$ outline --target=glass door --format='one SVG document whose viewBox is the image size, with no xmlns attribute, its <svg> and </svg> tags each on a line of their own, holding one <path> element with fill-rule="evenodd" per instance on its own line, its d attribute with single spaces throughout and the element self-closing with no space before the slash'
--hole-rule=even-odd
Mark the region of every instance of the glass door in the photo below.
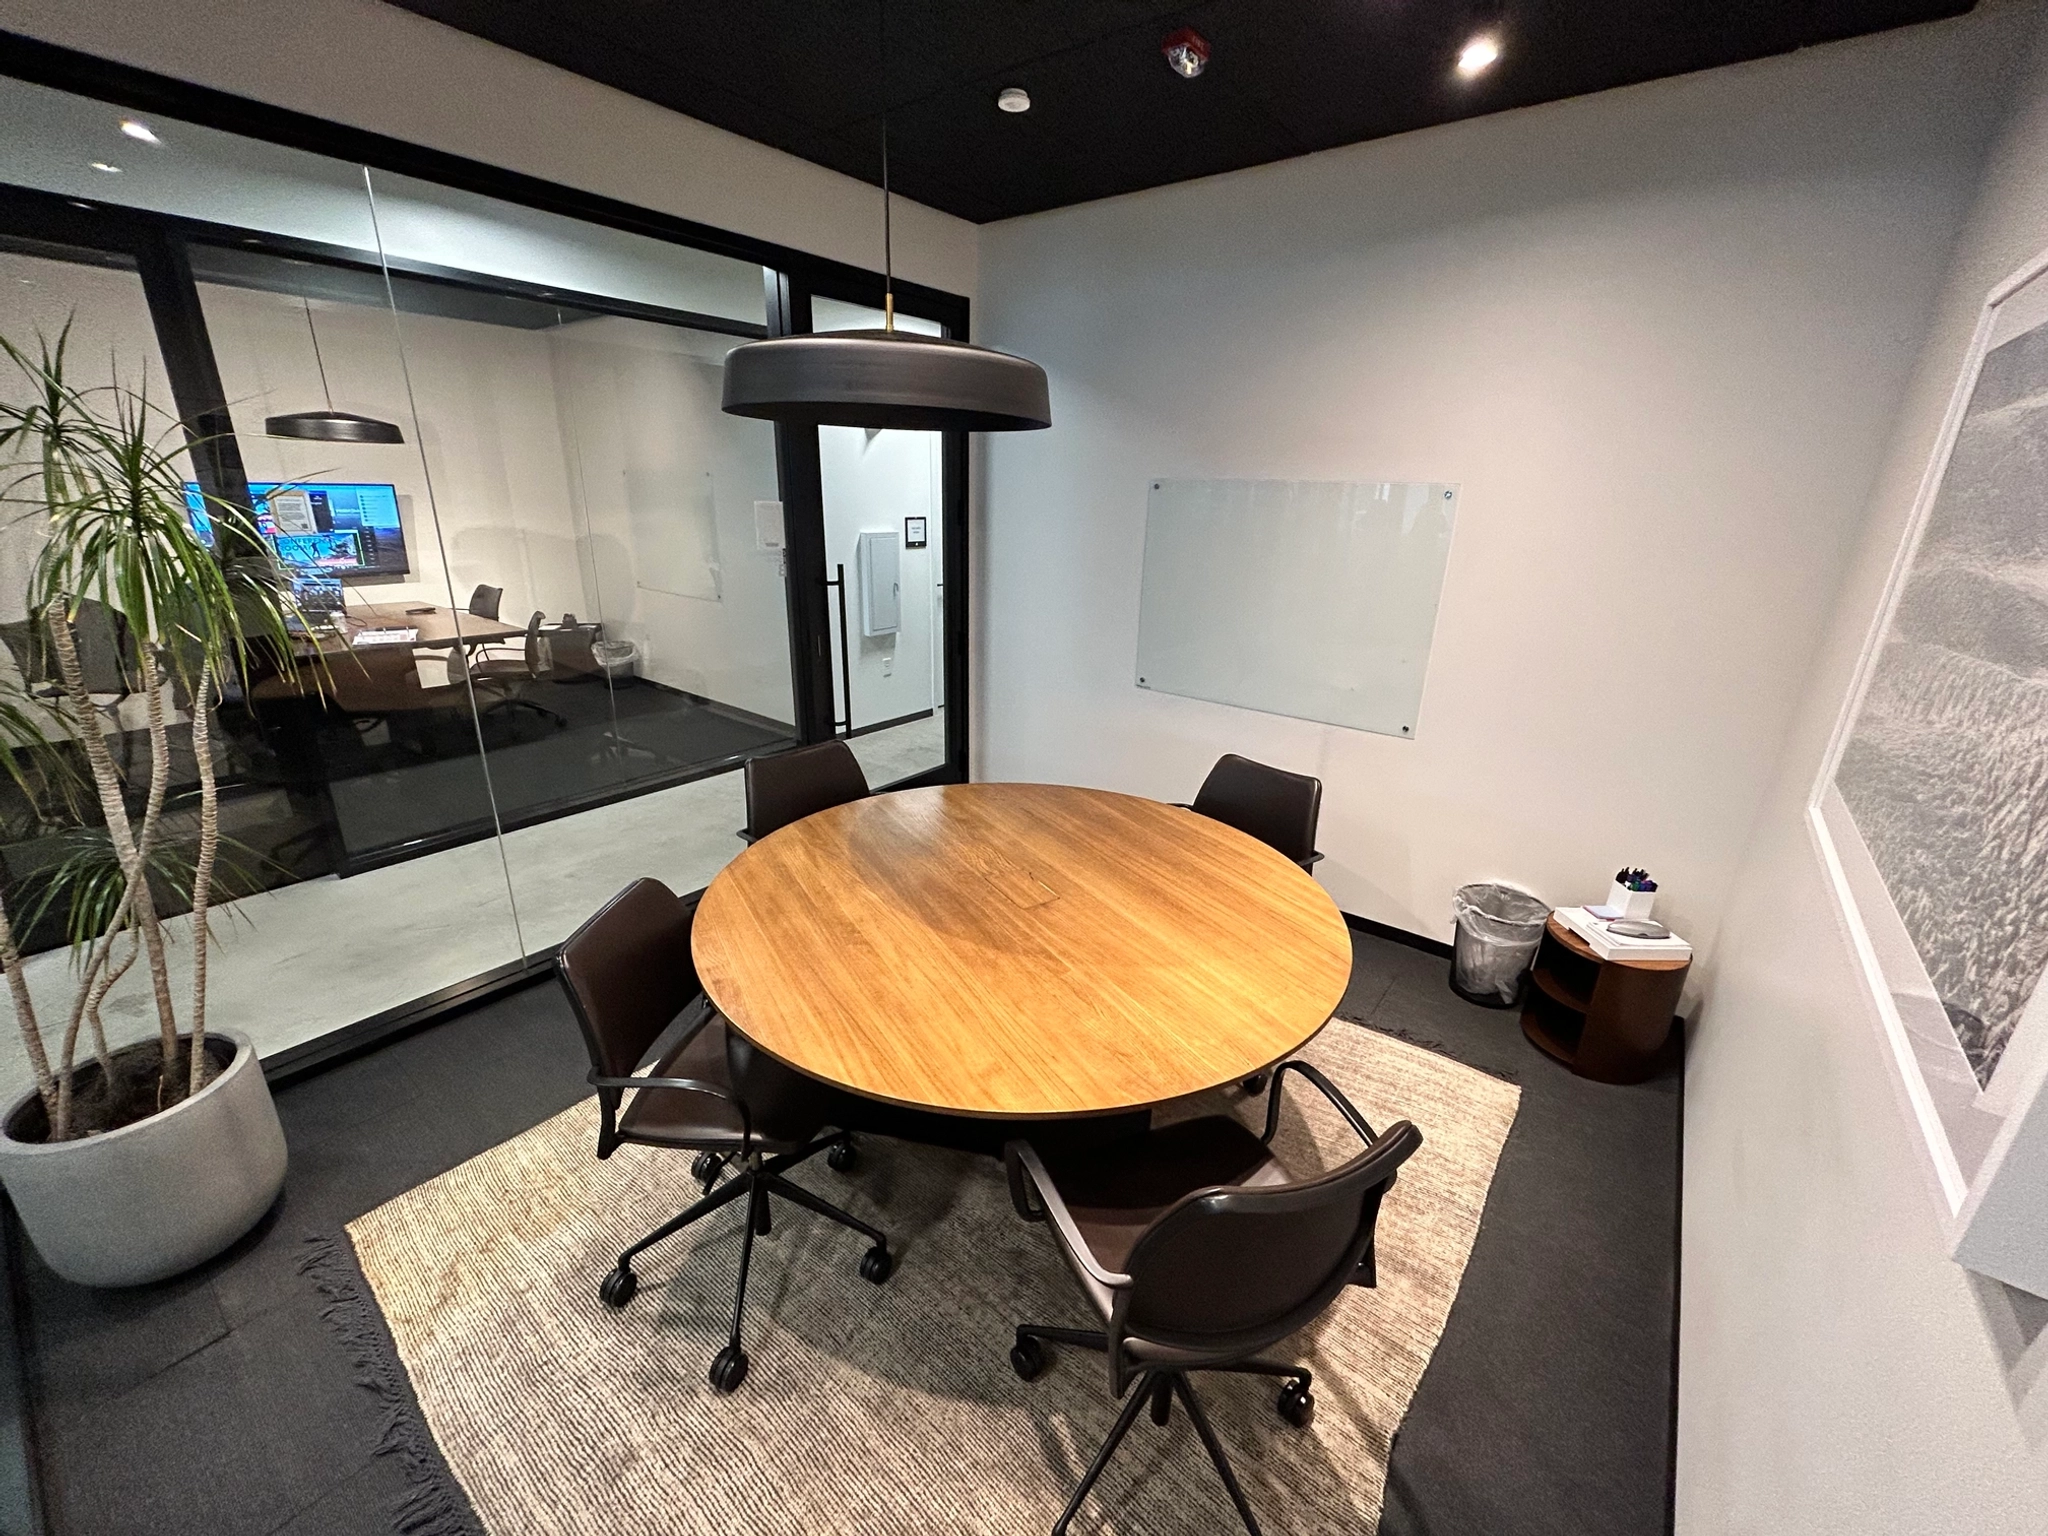
<svg viewBox="0 0 2048 1536">
<path fill-rule="evenodd" d="M 818 430 L 827 573 L 830 588 L 836 719 L 873 786 L 880 787 L 942 767 L 947 761 L 944 583 L 944 438 L 938 433 L 827 426 Z M 827 299 L 814 300 L 814 328 L 823 331 L 881 327 L 881 312 Z M 898 313 L 897 328 L 937 336 L 938 324 Z"/>
</svg>

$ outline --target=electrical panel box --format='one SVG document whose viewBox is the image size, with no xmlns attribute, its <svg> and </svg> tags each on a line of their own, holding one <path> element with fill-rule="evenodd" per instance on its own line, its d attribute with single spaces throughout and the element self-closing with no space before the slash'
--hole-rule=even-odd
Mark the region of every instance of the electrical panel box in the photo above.
<svg viewBox="0 0 2048 1536">
<path fill-rule="evenodd" d="M 900 620 L 900 535 L 896 531 L 860 533 L 857 548 L 857 576 L 860 594 L 861 631 L 864 638 L 898 633 Z"/>
</svg>

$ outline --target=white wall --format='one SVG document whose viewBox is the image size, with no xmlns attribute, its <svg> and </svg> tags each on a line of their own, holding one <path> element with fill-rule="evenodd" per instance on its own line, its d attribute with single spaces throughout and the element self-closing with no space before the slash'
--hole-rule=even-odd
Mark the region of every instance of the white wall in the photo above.
<svg viewBox="0 0 2048 1536">
<path fill-rule="evenodd" d="M 2026 67 L 1949 271 L 1854 545 L 1854 553 L 1732 898 L 1688 1064 L 1680 1373 L 1679 1529 L 1696 1533 L 1945 1531 L 2032 1536 L 2048 1527 L 2047 1304 L 1971 1276 L 1946 1258 L 1935 1204 L 1879 1039 L 1874 1015 L 1801 815 L 1849 686 L 1987 290 L 2048 245 L 2048 32 L 2031 51 L 2015 36 L 2012 52 Z"/>
<path fill-rule="evenodd" d="M 715 226 L 879 270 L 882 239 L 879 193 L 870 186 L 403 11 L 367 0 L 0 0 L 1 28 Z M 962 294 L 973 294 L 976 274 L 976 226 L 899 198 L 895 218 L 896 270 L 904 276 Z"/>
<path fill-rule="evenodd" d="M 1710 940 L 1794 704 L 1990 132 L 2014 24 L 2001 6 L 1972 17 L 1438 129 L 983 228 L 979 335 L 1048 367 L 1056 426 L 988 440 L 978 612 L 978 776 L 1082 782 L 1185 799 L 1218 753 L 1231 749 L 1324 779 L 1320 876 L 1346 911 L 1443 936 L 1453 887 L 1474 878 L 1511 877 L 1559 903 L 1597 898 L 1620 863 L 1646 864 L 1665 885 L 1664 912 L 1697 940 Z M 1147 480 L 1160 475 L 1459 481 L 1461 508 L 1415 741 L 1393 739 L 1138 691 L 1133 666 Z"/>
<path fill-rule="evenodd" d="M 780 721 L 793 718 L 785 579 L 780 554 L 760 549 L 753 504 L 779 497 L 772 426 L 721 412 L 723 359 L 734 340 L 614 316 L 566 325 L 550 333 L 556 392 L 585 534 L 580 549 L 588 618 L 602 618 L 608 635 L 637 645 L 640 675 Z M 666 524 L 674 554 L 697 561 L 697 582 L 674 581 L 647 547 L 649 523 Z M 706 496 L 712 535 L 695 541 Z M 705 578 L 710 564 L 717 565 L 715 586 Z"/>
</svg>

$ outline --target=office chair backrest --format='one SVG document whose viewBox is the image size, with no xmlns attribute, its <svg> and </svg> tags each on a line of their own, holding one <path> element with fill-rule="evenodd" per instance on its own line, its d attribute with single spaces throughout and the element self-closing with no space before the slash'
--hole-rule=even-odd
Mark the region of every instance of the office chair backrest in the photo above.
<svg viewBox="0 0 2048 1536">
<path fill-rule="evenodd" d="M 471 595 L 466 611 L 474 616 L 497 620 L 500 616 L 500 604 L 503 593 L 502 588 L 479 584 Z"/>
<path fill-rule="evenodd" d="M 1235 754 L 1226 754 L 1216 762 L 1192 804 L 1193 811 L 1234 827 L 1263 842 L 1299 864 L 1314 855 L 1322 787 L 1319 779 L 1266 766 Z"/>
<path fill-rule="evenodd" d="M 548 669 L 543 660 L 543 646 L 542 629 L 545 615 L 543 611 L 537 609 L 531 616 L 524 640 L 524 661 L 528 671 L 534 678 L 539 679 Z"/>
<path fill-rule="evenodd" d="M 1124 1268 L 1133 1277 L 1124 1326 L 1146 1338 L 1190 1349 L 1223 1343 L 1259 1349 L 1309 1323 L 1368 1265 L 1381 1200 L 1397 1171 L 1423 1140 L 1411 1122 L 1399 1121 L 1339 1169 L 1286 1185 L 1217 1187 L 1192 1192 L 1155 1218 L 1134 1244 Z"/>
<path fill-rule="evenodd" d="M 49 643 L 42 624 L 32 619 L 0 623 L 0 643 L 4 643 L 25 686 L 32 689 L 47 685 L 54 679 L 54 661 L 49 655 Z"/>
<path fill-rule="evenodd" d="M 582 1030 L 594 1069 L 606 1076 L 628 1076 L 661 1033 L 702 992 L 689 949 L 696 902 L 676 897 L 661 881 L 643 878 L 625 888 L 587 921 L 560 947 L 556 971 Z"/>
<path fill-rule="evenodd" d="M 832 740 L 770 756 L 751 758 L 743 765 L 749 834 L 755 841 L 794 821 L 823 810 L 869 796 L 870 789 L 858 762 L 844 741 Z"/>
</svg>

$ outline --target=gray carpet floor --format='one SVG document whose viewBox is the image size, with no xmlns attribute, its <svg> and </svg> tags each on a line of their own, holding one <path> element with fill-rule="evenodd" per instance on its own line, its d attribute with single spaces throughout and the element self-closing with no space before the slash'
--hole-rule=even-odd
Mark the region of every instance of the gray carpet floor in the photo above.
<svg viewBox="0 0 2048 1536">
<path fill-rule="evenodd" d="M 24 1263 L 31 1378 L 52 1529 L 59 1536 L 136 1532 L 230 1536 L 390 1534 L 403 1477 L 395 1458 L 376 1455 L 382 1420 L 298 1267 L 308 1233 L 337 1234 L 346 1221 L 576 1102 L 588 1064 L 565 1006 L 551 985 L 521 991 L 279 1091 L 293 1162 L 285 1196 L 254 1234 L 194 1275 L 136 1292 L 91 1292 L 60 1283 L 31 1255 Z M 1679 1102 L 1676 1074 L 1633 1089 L 1580 1082 L 1522 1041 L 1514 1015 L 1470 1006 L 1447 990 L 1443 959 L 1375 937 L 1357 935 L 1354 977 L 1341 1012 L 1519 1081 L 1524 1091 L 1460 1295 L 1392 1453 L 1381 1536 L 1649 1536 L 1668 1527 Z"/>
</svg>

